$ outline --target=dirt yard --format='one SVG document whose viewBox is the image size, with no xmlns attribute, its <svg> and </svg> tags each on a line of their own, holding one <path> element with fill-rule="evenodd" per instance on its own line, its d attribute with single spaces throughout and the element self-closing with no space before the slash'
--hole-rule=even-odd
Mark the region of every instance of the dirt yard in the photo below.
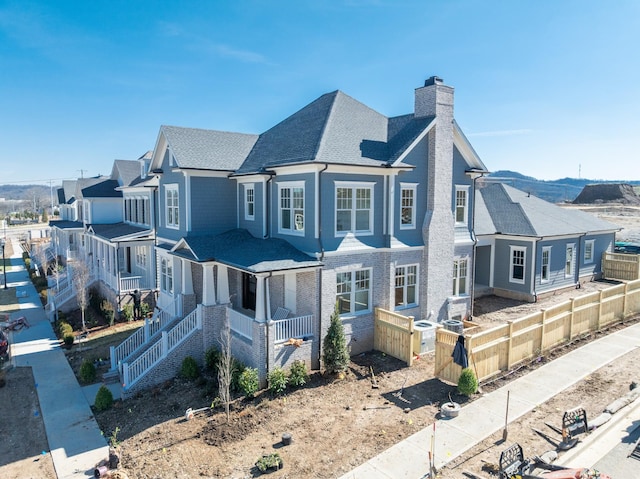
<svg viewBox="0 0 640 479">
<path fill-rule="evenodd" d="M 233 404 L 229 425 L 220 409 L 198 413 L 191 421 L 184 418 L 187 408 L 206 408 L 213 400 L 213 391 L 207 380 L 193 383 L 177 379 L 124 402 L 117 402 L 112 410 L 95 415 L 105 435 L 117 443 L 121 456 L 121 470 L 130 478 L 250 478 L 260 475 L 254 464 L 263 454 L 278 452 L 283 458 L 285 468 L 272 474 L 272 478 L 331 478 L 338 477 L 433 422 L 442 403 L 451 399 L 464 405 L 467 399 L 457 395 L 454 387 L 433 379 L 433 355 L 425 355 L 409 369 L 404 363 L 380 353 L 368 353 L 353 358 L 348 374 L 341 380 L 315 373 L 306 386 L 276 398 L 264 393 L 249 402 L 239 399 Z M 0 428 L 0 478 L 55 478 L 32 375 L 27 367 L 8 371 L 6 387 L 0 388 L 0 402 L 5 408 Z M 516 440 L 524 447 L 527 458 L 551 448 L 543 439 L 532 433 L 531 426 L 541 429 L 540 421 L 559 422 L 563 410 L 582 405 L 591 416 L 596 415 L 613 399 L 625 393 L 631 381 L 638 381 L 637 368 L 640 352 L 634 352 L 605 367 L 509 426 L 509 443 Z M 442 477 L 463 477 L 462 471 L 467 470 L 487 476 L 481 467 L 496 463 L 503 446 L 501 432 L 480 444 L 442 471 Z M 494 298 L 476 305 L 475 320 L 482 324 L 517 317 L 545 306 L 543 301 L 536 304 L 516 304 Z M 91 337 L 80 355 L 78 344 L 68 353 L 75 370 L 80 359 L 93 354 L 103 357 L 96 341 L 94 350 L 89 349 Z M 587 283 L 582 290 L 570 290 L 544 300 L 555 302 L 609 285 L 601 283 Z M 573 343 L 529 366 L 535 367 L 596 337 L 592 336 Z M 485 392 L 508 384 L 508 380 L 528 371 L 524 368 L 506 378 L 482 386 Z M 291 433 L 294 442 L 287 446 L 282 445 L 282 433 Z M 374 370 L 378 388 L 372 387 L 370 368 Z M 640 229 L 632 225 L 623 231 L 631 231 L 631 239 Z"/>
</svg>

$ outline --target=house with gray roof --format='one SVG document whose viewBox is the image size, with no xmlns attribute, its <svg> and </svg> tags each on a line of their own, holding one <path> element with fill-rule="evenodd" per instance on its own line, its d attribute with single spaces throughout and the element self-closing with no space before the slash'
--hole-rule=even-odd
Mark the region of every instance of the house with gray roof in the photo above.
<svg viewBox="0 0 640 479">
<path fill-rule="evenodd" d="M 475 240 L 472 232 L 475 180 L 487 170 L 453 118 L 453 89 L 436 76 L 414 91 L 414 112 L 389 118 L 340 91 L 324 94 L 263 133 L 255 134 L 161 126 L 148 170 L 157 177 L 156 254 L 158 283 L 158 311 L 172 319 L 166 326 L 166 341 L 158 335 L 129 356 L 112 356 L 112 368 L 117 368 L 126 394 L 174 376 L 185 356 L 201 359 L 208 348 L 218 345 L 221 329 L 230 326 L 233 356 L 258 370 L 262 382 L 271 369 L 302 359 L 310 368 L 319 368 L 322 345 L 332 313 L 337 304 L 352 355 L 373 349 L 376 307 L 433 322 L 469 317 Z"/>
<path fill-rule="evenodd" d="M 476 293 L 480 295 L 489 293 L 533 302 L 542 295 L 568 287 L 579 287 L 582 282 L 599 278 L 602 274 L 601 263 L 602 253 L 614 251 L 615 234 L 620 228 L 616 225 L 574 208 L 563 208 L 501 183 L 478 182 L 475 216 L 475 232 L 477 239 L 475 269 Z"/>
</svg>

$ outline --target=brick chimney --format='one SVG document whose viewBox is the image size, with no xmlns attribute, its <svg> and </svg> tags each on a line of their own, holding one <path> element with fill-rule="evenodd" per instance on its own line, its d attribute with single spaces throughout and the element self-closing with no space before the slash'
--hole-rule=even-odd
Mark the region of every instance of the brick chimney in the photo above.
<svg viewBox="0 0 640 479">
<path fill-rule="evenodd" d="M 448 318 L 448 299 L 451 294 L 453 260 L 455 236 L 454 221 L 452 209 L 453 173 L 453 88 L 444 84 L 441 78 L 434 76 L 425 81 L 425 86 L 415 89 L 415 114 L 416 118 L 435 116 L 436 123 L 429 133 L 428 140 L 427 173 L 427 210 L 424 220 L 422 231 L 425 246 L 423 256 L 424 272 L 422 278 L 427 304 L 422 306 L 435 312 L 434 320 L 441 321 Z"/>
</svg>

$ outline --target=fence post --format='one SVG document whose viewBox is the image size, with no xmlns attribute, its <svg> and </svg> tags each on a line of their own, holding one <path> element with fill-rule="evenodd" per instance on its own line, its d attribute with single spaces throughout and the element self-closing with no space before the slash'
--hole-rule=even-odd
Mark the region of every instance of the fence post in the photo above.
<svg viewBox="0 0 640 479">
<path fill-rule="evenodd" d="M 163 358 L 167 357 L 168 353 L 168 336 L 167 332 L 163 330 L 162 333 L 161 342 L 162 346 L 161 357 Z"/>
<path fill-rule="evenodd" d="M 415 332 L 414 327 L 414 316 L 408 316 L 409 322 L 409 332 L 408 337 L 409 347 L 408 351 L 409 353 L 408 366 L 412 366 L 414 359 L 414 340 L 413 340 Z"/>
<path fill-rule="evenodd" d="M 602 314 L 604 290 L 600 290 L 599 300 L 598 315 L 596 325 L 596 331 L 600 330 L 600 325 Z"/>
<path fill-rule="evenodd" d="M 541 355 L 544 349 L 544 344 L 545 328 L 547 316 L 547 310 L 543 308 L 542 313 L 542 319 L 540 331 L 540 340 L 539 349 Z"/>
<path fill-rule="evenodd" d="M 122 363 L 123 384 L 122 385 L 125 390 L 128 386 L 129 382 L 129 364 L 125 362 L 126 363 Z"/>
<path fill-rule="evenodd" d="M 507 370 L 510 370 L 512 365 L 512 350 L 513 328 L 513 322 L 514 321 L 510 320 L 508 321 L 509 331 L 507 353 Z"/>
<path fill-rule="evenodd" d="M 623 319 L 627 317 L 627 303 L 628 287 L 628 283 L 625 283 L 624 290 L 623 300 L 622 311 L 622 317 Z"/>
<path fill-rule="evenodd" d="M 149 339 L 149 318 L 145 318 L 144 324 L 143 327 L 144 343 L 147 343 Z"/>
<path fill-rule="evenodd" d="M 116 369 L 117 363 L 116 365 L 115 350 L 115 346 L 111 346 L 109 347 L 110 353 L 110 358 L 111 368 L 110 368 L 112 371 Z"/>
</svg>

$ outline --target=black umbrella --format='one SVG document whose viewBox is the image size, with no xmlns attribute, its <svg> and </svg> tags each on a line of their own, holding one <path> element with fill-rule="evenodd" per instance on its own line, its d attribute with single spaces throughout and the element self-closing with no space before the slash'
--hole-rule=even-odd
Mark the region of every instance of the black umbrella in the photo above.
<svg viewBox="0 0 640 479">
<path fill-rule="evenodd" d="M 460 365 L 463 369 L 468 367 L 468 361 L 467 352 L 464 344 L 465 340 L 464 335 L 459 335 L 452 354 L 453 359 L 454 363 Z"/>
</svg>

